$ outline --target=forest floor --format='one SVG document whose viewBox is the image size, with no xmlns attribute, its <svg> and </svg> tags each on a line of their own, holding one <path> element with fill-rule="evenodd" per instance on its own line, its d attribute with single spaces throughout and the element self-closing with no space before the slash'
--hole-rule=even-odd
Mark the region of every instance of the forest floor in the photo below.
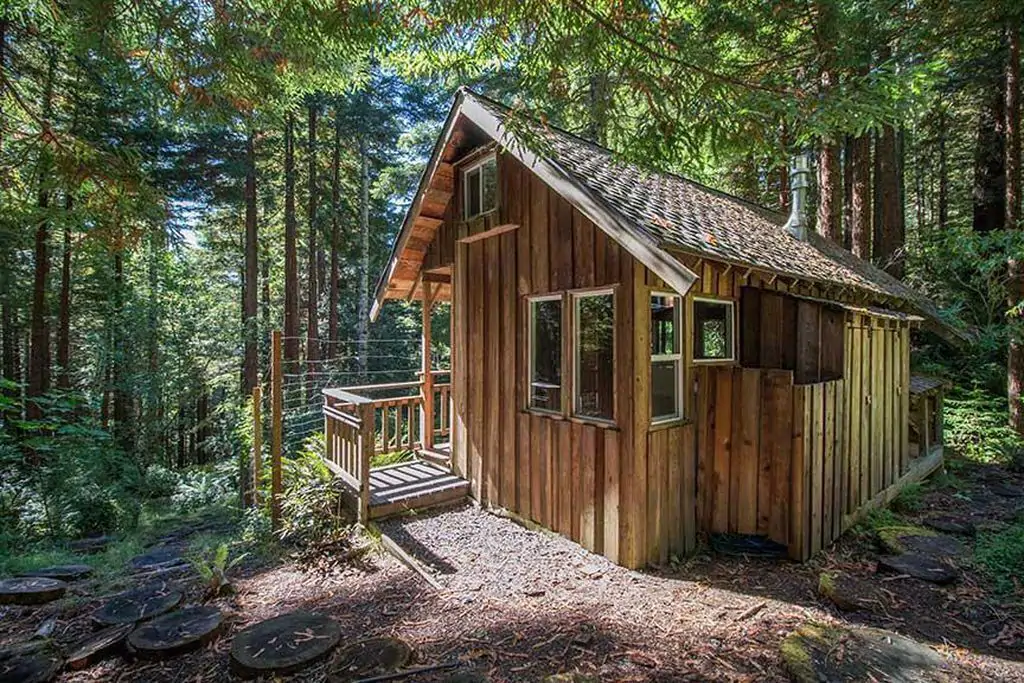
<svg viewBox="0 0 1024 683">
<path fill-rule="evenodd" d="M 955 462 L 952 474 L 942 474 L 900 499 L 901 515 L 885 511 L 849 533 L 828 551 L 808 564 L 703 553 L 668 568 L 639 572 L 622 569 L 557 535 L 528 530 L 507 519 L 470 506 L 389 520 L 380 528 L 427 567 L 441 591 L 370 541 L 359 541 L 366 553 L 345 545 L 272 556 L 250 556 L 232 572 L 237 594 L 213 601 L 225 614 L 226 628 L 220 638 L 201 650 L 160 662 L 133 661 L 114 656 L 82 671 L 62 673 L 59 681 L 205 681 L 231 679 L 228 654 L 232 635 L 250 624 L 299 608 L 328 614 L 342 625 L 343 643 L 379 634 L 402 638 L 414 648 L 417 665 L 452 663 L 496 681 L 539 681 L 551 673 L 576 672 L 596 675 L 602 681 L 787 681 L 779 650 L 784 635 L 806 622 L 873 626 L 892 630 L 931 645 L 957 667 L 956 680 L 1024 681 L 1024 601 L 1015 577 L 994 572 L 992 562 L 1021 550 L 1024 498 L 1006 494 L 1024 485 L 1024 471 Z M 969 554 L 957 561 L 963 572 L 959 581 L 944 587 L 903 576 L 876 574 L 875 528 L 918 521 L 937 512 L 968 518 L 979 528 Z M 54 640 L 65 648 L 91 631 L 90 616 L 105 594 L 143 580 L 124 574 L 78 583 L 68 598 L 40 607 L 0 607 L 0 643 L 24 639 L 51 616 L 57 618 Z M 867 610 L 842 613 L 817 593 L 821 571 L 840 572 L 861 580 L 871 593 Z M 228 531 L 217 525 L 205 528 L 193 521 L 168 542 L 209 545 Z M 330 659 L 293 676 L 296 681 L 324 681 L 328 675 Z M 203 584 L 196 577 L 177 580 L 192 602 L 200 600 Z M 451 671 L 421 674 L 407 680 L 444 682 Z"/>
</svg>

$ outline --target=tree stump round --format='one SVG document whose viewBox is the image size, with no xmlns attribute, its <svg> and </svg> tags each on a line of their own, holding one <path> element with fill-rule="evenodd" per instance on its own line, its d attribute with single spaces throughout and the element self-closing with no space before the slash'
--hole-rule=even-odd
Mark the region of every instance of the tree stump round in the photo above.
<svg viewBox="0 0 1024 683">
<path fill-rule="evenodd" d="M 63 661 L 59 653 L 47 639 L 16 644 L 0 649 L 0 683 L 47 683 L 55 678 L 63 665 Z"/>
<path fill-rule="evenodd" d="M 321 660 L 337 645 L 341 637 L 341 629 L 338 623 L 325 616 L 307 612 L 298 611 L 289 613 L 249 626 L 234 637 L 230 655 L 231 665 L 236 674 L 246 678 L 270 674 L 287 674 L 296 672 Z"/>
<path fill-rule="evenodd" d="M 139 626 L 128 637 L 128 643 L 134 653 L 141 658 L 156 659 L 174 656 L 200 647 L 216 638 L 222 628 L 222 615 L 217 608 L 210 606 L 192 606 L 154 619 Z"/>
<path fill-rule="evenodd" d="M 165 583 L 154 586 L 148 586 L 123 593 L 110 599 L 94 613 L 92 618 L 95 626 L 104 627 L 137 623 L 166 613 L 178 606 L 184 597 L 180 591 L 170 589 Z"/>
<path fill-rule="evenodd" d="M 69 584 L 57 579 L 41 577 L 20 577 L 0 580 L 0 604 L 32 605 L 46 603 L 61 598 L 65 593 Z"/>
<path fill-rule="evenodd" d="M 942 585 L 951 583 L 959 579 L 959 572 L 954 568 L 933 557 L 910 553 L 905 553 L 900 555 L 880 557 L 878 561 L 878 571 L 888 571 L 899 574 L 905 574 L 914 578 Z"/>
<path fill-rule="evenodd" d="M 407 665 L 412 657 L 412 650 L 408 644 L 398 638 L 380 637 L 359 641 L 339 651 L 332 663 L 329 678 L 334 683 L 342 683 L 394 671 Z"/>
<path fill-rule="evenodd" d="M 131 559 L 130 564 L 133 569 L 137 571 L 141 571 L 164 567 L 176 564 L 184 564 L 185 560 L 183 556 L 180 548 L 173 546 L 166 546 L 157 548 Z"/>
<path fill-rule="evenodd" d="M 19 575 L 23 577 L 51 578 L 67 582 L 74 581 L 84 578 L 90 575 L 93 570 L 91 566 L 83 564 L 71 564 L 46 567 L 24 572 Z"/>
<path fill-rule="evenodd" d="M 134 624 L 129 623 L 116 626 L 112 626 L 97 632 L 74 645 L 67 656 L 67 666 L 72 669 L 80 669 L 85 668 L 99 661 L 120 646 L 128 635 L 134 628 Z"/>
</svg>

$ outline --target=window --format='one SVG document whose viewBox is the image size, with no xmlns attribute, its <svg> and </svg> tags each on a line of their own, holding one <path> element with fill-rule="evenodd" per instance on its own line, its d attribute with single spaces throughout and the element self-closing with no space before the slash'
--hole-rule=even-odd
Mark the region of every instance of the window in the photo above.
<svg viewBox="0 0 1024 683">
<path fill-rule="evenodd" d="M 610 290 L 573 294 L 574 318 L 574 415 L 611 421 L 614 416 L 614 293 Z"/>
<path fill-rule="evenodd" d="M 497 208 L 497 178 L 496 157 L 492 154 L 466 168 L 463 172 L 464 212 L 464 219 L 470 219 Z"/>
<path fill-rule="evenodd" d="M 651 418 L 653 422 L 666 421 L 682 417 L 681 394 L 682 366 L 681 329 L 681 298 L 672 294 L 653 293 L 650 300 L 651 336 Z"/>
<path fill-rule="evenodd" d="M 529 299 L 530 313 L 530 329 L 529 333 L 530 347 L 530 395 L 529 404 L 531 408 L 553 412 L 561 412 L 561 360 L 562 338 L 562 295 L 554 295 Z"/>
<path fill-rule="evenodd" d="M 730 361 L 734 359 L 734 302 L 703 299 L 694 299 L 693 306 L 694 330 L 694 361 Z"/>
</svg>

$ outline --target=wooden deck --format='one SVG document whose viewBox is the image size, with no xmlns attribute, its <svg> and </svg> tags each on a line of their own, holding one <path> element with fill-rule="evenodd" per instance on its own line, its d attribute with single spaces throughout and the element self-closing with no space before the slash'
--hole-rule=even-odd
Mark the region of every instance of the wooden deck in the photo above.
<svg viewBox="0 0 1024 683">
<path fill-rule="evenodd" d="M 370 469 L 370 492 L 369 515 L 372 520 L 414 509 L 420 509 L 458 501 L 469 493 L 469 482 L 451 473 L 448 469 L 430 462 L 418 460 L 384 467 Z"/>
</svg>

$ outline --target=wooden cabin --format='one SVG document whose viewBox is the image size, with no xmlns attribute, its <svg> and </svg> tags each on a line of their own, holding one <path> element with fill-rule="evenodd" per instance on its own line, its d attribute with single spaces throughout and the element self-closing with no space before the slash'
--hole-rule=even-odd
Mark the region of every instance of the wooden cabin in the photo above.
<svg viewBox="0 0 1024 683">
<path fill-rule="evenodd" d="M 420 437 L 415 445 L 454 491 L 528 519 L 628 567 L 658 564 L 694 550 L 699 533 L 744 535 L 772 541 L 796 559 L 806 559 L 838 537 L 865 509 L 888 501 L 905 483 L 926 476 L 942 462 L 941 429 L 923 438 L 911 415 L 910 329 L 921 323 L 950 338 L 933 305 L 902 283 L 813 232 L 794 236 L 782 215 L 674 175 L 649 172 L 617 161 L 608 150 L 563 131 L 513 116 L 505 107 L 464 89 L 459 91 L 377 288 L 374 317 L 388 298 L 424 302 L 424 348 L 429 350 L 430 308 L 440 300 L 451 304 L 450 400 L 439 402 L 427 352 L 419 393 Z M 329 436 L 328 458 L 341 465 L 365 515 L 375 516 L 367 450 L 374 452 L 374 421 L 392 419 L 356 391 L 327 390 L 327 410 L 350 417 Z M 410 493 L 405 506 L 415 507 L 417 491 L 447 500 L 423 482 L 402 480 L 392 485 Z"/>
</svg>

